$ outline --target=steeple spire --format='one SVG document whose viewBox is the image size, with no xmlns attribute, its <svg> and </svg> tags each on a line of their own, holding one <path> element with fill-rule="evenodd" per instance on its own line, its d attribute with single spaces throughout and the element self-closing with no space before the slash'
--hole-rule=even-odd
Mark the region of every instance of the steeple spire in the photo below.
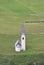
<svg viewBox="0 0 44 65">
<path fill-rule="evenodd" d="M 23 22 L 22 27 L 22 34 L 24 34 L 25 35 L 24 24 Z"/>
</svg>

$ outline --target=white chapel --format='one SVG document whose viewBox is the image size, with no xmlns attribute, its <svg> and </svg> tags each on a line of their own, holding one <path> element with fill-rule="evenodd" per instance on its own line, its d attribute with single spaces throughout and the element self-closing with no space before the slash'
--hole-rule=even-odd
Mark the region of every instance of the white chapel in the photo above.
<svg viewBox="0 0 44 65">
<path fill-rule="evenodd" d="M 25 37 L 25 35 L 24 24 L 22 26 L 21 38 L 20 42 L 19 40 L 16 41 L 15 46 L 15 50 L 16 52 L 25 51 L 26 49 Z"/>
</svg>

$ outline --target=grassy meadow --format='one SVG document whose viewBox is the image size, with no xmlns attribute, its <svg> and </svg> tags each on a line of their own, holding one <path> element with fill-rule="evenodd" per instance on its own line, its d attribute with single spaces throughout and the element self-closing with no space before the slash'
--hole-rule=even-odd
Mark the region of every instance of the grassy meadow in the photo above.
<svg viewBox="0 0 44 65">
<path fill-rule="evenodd" d="M 29 1 L 25 0 L 0 0 L 0 64 L 3 65 L 29 65 L 29 63 L 35 63 L 33 62 L 38 63 L 40 64 L 38 65 L 42 65 L 42 64 L 44 61 L 44 23 L 37 23 L 39 22 L 33 23 L 25 23 L 25 21 L 44 21 L 44 0 L 39 0 L 41 1 L 37 0 L 27 0 Z M 20 39 L 21 33 L 22 23 L 24 22 L 26 37 L 26 51 L 24 52 L 17 53 L 15 50 L 14 46 L 17 39 Z"/>
</svg>

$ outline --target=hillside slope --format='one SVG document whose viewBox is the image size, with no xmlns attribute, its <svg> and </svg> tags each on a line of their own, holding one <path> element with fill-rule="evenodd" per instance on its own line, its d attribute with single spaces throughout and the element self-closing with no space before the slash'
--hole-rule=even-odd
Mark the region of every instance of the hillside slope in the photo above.
<svg viewBox="0 0 44 65">
<path fill-rule="evenodd" d="M 35 63 L 33 62 L 38 63 L 43 63 L 44 61 L 44 23 L 39 23 L 38 21 L 43 21 L 44 22 L 44 0 L 0 0 L 0 64 L 3 65 L 29 65 L 31 63 Z M 26 22 L 24 23 L 26 35 L 26 51 L 25 52 L 21 52 L 19 53 L 15 52 L 15 48 L 14 45 L 17 39 L 20 39 L 21 33 L 22 22 Z M 30 20 L 35 22 L 36 19 L 37 23 L 25 23 L 27 22 L 31 21 Z"/>
<path fill-rule="evenodd" d="M 39 0 L 41 1 L 37 0 L 27 0 L 29 1 L 25 0 L 0 0 L 0 23 L 16 23 L 28 20 L 44 20 L 44 0 Z M 41 14 L 38 16 L 35 15 L 34 17 L 33 14 Z M 40 15 L 43 14 L 42 16 Z M 30 15 L 31 14 L 33 15 Z"/>
</svg>

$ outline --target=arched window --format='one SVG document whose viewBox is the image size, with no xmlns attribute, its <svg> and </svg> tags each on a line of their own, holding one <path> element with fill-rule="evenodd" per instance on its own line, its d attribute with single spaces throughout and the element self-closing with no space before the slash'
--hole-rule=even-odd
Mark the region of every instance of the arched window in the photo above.
<svg viewBox="0 0 44 65">
<path fill-rule="evenodd" d="M 22 39 L 24 40 L 24 36 Z"/>
</svg>

